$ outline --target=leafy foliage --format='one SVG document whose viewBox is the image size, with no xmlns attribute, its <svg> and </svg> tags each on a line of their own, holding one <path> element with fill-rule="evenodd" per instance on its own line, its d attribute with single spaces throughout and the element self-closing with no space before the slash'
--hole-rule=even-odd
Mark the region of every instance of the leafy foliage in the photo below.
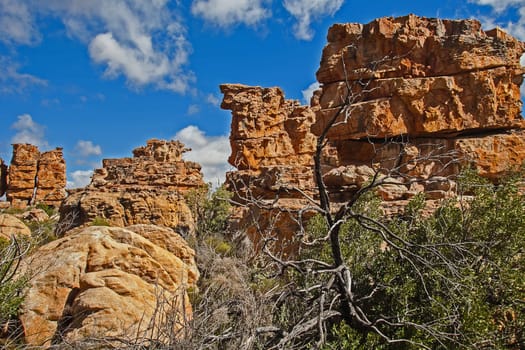
<svg viewBox="0 0 525 350">
<path fill-rule="evenodd" d="M 495 187 L 472 173 L 464 173 L 461 179 L 462 189 L 474 196 L 445 202 L 430 216 L 423 215 L 423 195 L 416 196 L 405 210 L 405 215 L 386 221 L 362 223 L 361 215 L 378 218 L 377 208 L 367 200 L 357 204 L 353 215 L 347 218 L 340 231 L 341 249 L 352 274 L 352 291 L 359 307 L 366 311 L 369 319 L 376 320 L 377 330 L 336 321 L 330 330 L 324 349 L 417 349 L 421 343 L 430 348 L 448 348 L 497 349 L 525 347 L 525 228 L 525 200 L 519 189 L 519 178 L 515 177 Z M 310 220 L 308 231 L 319 238 L 327 234 L 328 227 L 323 217 L 319 215 Z M 331 264 L 330 251 L 324 243 L 312 250 L 303 251 L 303 259 L 314 256 Z M 383 226 L 396 237 L 386 242 L 381 234 Z M 385 339 L 405 339 L 409 342 L 389 342 Z M 320 282 L 316 280 L 307 281 L 306 287 Z M 304 277 L 297 283 L 305 289 Z M 379 331 L 387 337 L 378 336 Z"/>
<path fill-rule="evenodd" d="M 186 200 L 197 226 L 196 229 L 197 235 L 202 236 L 220 232 L 226 229 L 231 206 L 229 200 L 233 195 L 223 187 L 220 187 L 214 191 L 209 183 L 208 185 L 191 191 L 186 195 Z"/>
</svg>

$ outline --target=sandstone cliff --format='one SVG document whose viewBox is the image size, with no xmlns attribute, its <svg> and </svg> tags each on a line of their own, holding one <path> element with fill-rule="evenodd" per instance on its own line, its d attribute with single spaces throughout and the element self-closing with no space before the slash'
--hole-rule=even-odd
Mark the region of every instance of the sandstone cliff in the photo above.
<svg viewBox="0 0 525 350">
<path fill-rule="evenodd" d="M 74 227 L 91 222 L 97 218 L 106 219 L 110 225 L 123 227 L 135 224 L 154 224 L 184 230 L 190 230 L 193 226 L 193 220 L 184 199 L 185 192 L 204 185 L 199 164 L 182 160 L 182 155 L 186 150 L 183 144 L 177 141 L 166 141 L 153 139 L 148 141 L 146 146 L 135 149 L 132 158 L 112 159 L 103 159 L 103 168 L 95 170 L 90 184 L 85 188 L 72 192 L 64 202 L 60 209 L 61 223 L 71 223 Z"/>
<path fill-rule="evenodd" d="M 525 44 L 498 29 L 485 32 L 478 21 L 429 19 L 411 15 L 397 18 L 381 18 L 366 24 L 336 24 L 330 28 L 317 76 L 322 86 L 312 101 L 312 108 L 316 110 L 316 121 L 311 130 L 317 135 L 321 134 L 335 114 L 340 113 L 335 122 L 337 126 L 329 129 L 327 137 L 335 151 L 328 164 L 340 170 L 330 173 L 332 187 L 355 185 L 336 178 L 341 169 L 358 165 L 366 166 L 398 177 L 397 195 L 385 195 L 383 199 L 407 199 L 416 191 L 425 190 L 433 199 L 446 197 L 451 191 L 435 192 L 435 185 L 423 182 L 423 187 L 411 189 L 404 176 L 426 179 L 437 176 L 447 176 L 446 183 L 465 166 L 474 166 L 481 175 L 497 182 L 509 169 L 520 167 L 525 159 L 525 124 L 521 114 L 520 87 L 524 71 L 519 61 L 525 50 Z M 345 107 L 343 101 L 349 101 Z"/>
<path fill-rule="evenodd" d="M 27 343 L 32 346 L 49 345 L 56 343 L 74 344 L 79 341 L 104 337 L 103 346 L 110 346 L 112 337 L 127 341 L 140 341 L 143 337 L 157 340 L 162 343 L 171 335 L 176 335 L 184 323 L 191 319 L 192 310 L 187 293 L 188 288 L 195 288 L 199 273 L 194 262 L 194 252 L 180 236 L 170 229 L 147 225 L 137 225 L 126 228 L 92 227 L 70 231 L 66 236 L 41 247 L 29 258 L 25 260 L 22 269 L 32 275 L 20 316 Z"/>
<path fill-rule="evenodd" d="M 524 70 L 518 61 L 525 50 L 525 44 L 498 29 L 485 32 L 478 21 L 429 19 L 410 15 L 406 17 L 377 19 L 368 24 L 336 24 L 330 28 L 317 76 L 321 86 L 312 98 L 311 107 L 301 106 L 296 102 L 283 100 L 283 93 L 277 88 L 268 89 L 238 85 L 222 85 L 221 89 L 224 94 L 223 108 L 232 110 L 231 156 L 229 162 L 240 170 L 227 175 L 227 182 L 232 190 L 249 199 L 257 200 L 258 206 L 246 199 L 247 206 L 239 209 L 241 220 L 251 231 L 283 237 L 292 237 L 298 229 L 296 220 L 308 203 L 307 196 L 315 200 L 317 194 L 313 183 L 312 160 L 317 138 L 334 119 L 334 125 L 326 130 L 327 142 L 322 155 L 322 174 L 335 207 L 349 198 L 377 173 L 389 183 L 377 188 L 386 212 L 392 214 L 417 193 L 425 192 L 428 203 L 455 195 L 455 177 L 462 168 L 473 166 L 483 176 L 496 182 L 510 170 L 521 166 L 525 159 L 525 124 L 521 115 L 520 87 Z"/>
<path fill-rule="evenodd" d="M 31 204 L 40 203 L 56 207 L 58 207 L 66 195 L 65 189 L 66 183 L 66 165 L 63 156 L 62 148 L 57 148 L 53 150 L 41 153 L 36 145 L 25 144 L 13 144 L 13 154 L 10 165 L 8 169 L 2 163 L 2 170 L 0 170 L 0 180 L 3 182 L 0 185 L 0 193 L 3 186 L 3 188 L 7 194 L 7 199 L 13 207 L 20 208 L 24 208 Z"/>
</svg>

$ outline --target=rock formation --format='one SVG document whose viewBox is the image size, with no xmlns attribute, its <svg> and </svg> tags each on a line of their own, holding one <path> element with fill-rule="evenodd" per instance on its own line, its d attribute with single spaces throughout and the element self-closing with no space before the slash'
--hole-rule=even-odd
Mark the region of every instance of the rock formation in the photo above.
<svg viewBox="0 0 525 350">
<path fill-rule="evenodd" d="M 279 208 L 300 207 L 305 204 L 303 193 L 312 194 L 314 187 L 312 168 L 316 137 L 309 131 L 315 117 L 310 107 L 300 106 L 298 101 L 286 100 L 281 89 L 254 87 L 236 84 L 220 85 L 224 96 L 221 107 L 232 111 L 232 119 L 230 141 L 232 151 L 229 162 L 239 170 L 228 173 L 226 182 L 228 189 L 234 193 L 235 200 L 246 205 L 244 209 L 237 211 L 237 224 L 256 241 L 260 233 L 258 227 L 274 227 L 278 237 L 289 237 L 291 232 L 290 227 L 294 226 L 292 217 L 285 213 L 279 213 Z M 260 203 L 264 202 L 273 207 L 265 209 L 250 205 L 255 198 Z M 270 223 L 278 216 L 279 225 L 274 225 Z"/>
<path fill-rule="evenodd" d="M 36 145 L 25 144 L 13 144 L 13 154 L 10 165 L 7 170 L 4 165 L 2 172 L 0 171 L 7 195 L 7 199 L 13 207 L 20 208 L 24 208 L 31 204 L 40 203 L 56 207 L 58 207 L 66 195 L 65 189 L 66 183 L 66 167 L 61 148 L 41 153 Z M 8 172 L 7 181 L 4 173 Z"/>
<path fill-rule="evenodd" d="M 103 168 L 95 170 L 90 184 L 85 188 L 71 192 L 60 208 L 61 223 L 71 221 L 72 226 L 78 226 L 91 222 L 97 218 L 106 219 L 110 225 L 123 227 L 135 224 L 154 224 L 184 230 L 192 229 L 193 223 L 191 215 L 183 197 L 187 191 L 204 185 L 199 164 L 182 160 L 182 154 L 187 150 L 182 143 L 175 141 L 166 141 L 153 139 L 148 141 L 146 146 L 138 148 L 133 151 L 133 158 L 111 159 L 103 159 Z"/>
<path fill-rule="evenodd" d="M 17 236 L 24 236 L 28 237 L 31 236 L 31 231 L 28 226 L 24 224 L 21 220 L 12 215 L 8 214 L 0 214 L 0 239 L 9 240 L 12 235 Z"/>
<path fill-rule="evenodd" d="M 320 86 L 311 100 L 311 107 L 301 106 L 296 102 L 284 101 L 281 90 L 237 85 L 221 85 L 224 96 L 222 107 L 232 110 L 231 156 L 229 162 L 240 170 L 227 175 L 227 182 L 231 189 L 251 198 L 266 200 L 267 207 L 249 205 L 240 210 L 242 219 L 253 218 L 251 229 L 265 230 L 289 237 L 298 229 L 292 218 L 283 222 L 282 212 L 295 212 L 305 205 L 304 193 L 315 199 L 316 193 L 312 180 L 312 158 L 317 138 L 335 117 L 335 123 L 327 132 L 327 144 L 323 151 L 322 170 L 333 204 L 343 203 L 377 172 L 389 182 L 378 189 L 386 212 L 392 214 L 416 193 L 425 192 L 429 201 L 438 200 L 454 195 L 456 188 L 454 178 L 462 168 L 473 166 L 483 176 L 496 182 L 510 170 L 520 167 L 525 159 L 525 123 L 521 115 L 520 87 L 524 70 L 518 61 L 525 50 L 525 44 L 498 29 L 485 32 L 478 21 L 429 19 L 410 15 L 406 17 L 377 19 L 368 24 L 336 24 L 330 28 L 317 75 Z M 406 179 L 420 179 L 417 184 Z M 281 216 L 273 219 L 277 211 Z"/>
<path fill-rule="evenodd" d="M 329 129 L 327 136 L 335 150 L 328 165 L 340 170 L 330 172 L 332 187 L 357 185 L 336 178 L 341 169 L 358 165 L 390 172 L 394 167 L 399 176 L 398 195 L 390 194 L 382 197 L 386 200 L 405 199 L 413 195 L 409 185 L 404 186 L 403 174 L 424 179 L 432 177 L 457 175 L 461 168 L 468 165 L 475 167 L 481 175 L 497 182 L 509 169 L 520 167 L 525 159 L 525 123 L 521 115 L 520 87 L 524 70 L 518 61 L 525 50 L 525 44 L 498 29 L 484 32 L 479 22 L 474 20 L 452 20 L 430 19 L 411 15 L 397 18 L 380 18 L 368 24 L 336 24 L 330 28 L 317 77 L 322 86 L 312 101 L 312 108 L 316 110 L 316 121 L 311 130 L 318 136 L 336 113 L 343 108 L 336 120 L 337 126 Z M 441 198 L 447 196 L 451 191 L 434 192 L 435 184 L 433 179 L 423 188 L 429 197 Z M 348 95 L 350 104 L 342 106 Z M 442 178 L 445 183 L 450 178 Z"/>
<path fill-rule="evenodd" d="M 180 236 L 170 229 L 147 225 L 137 225 L 126 228 L 94 227 L 72 230 L 64 237 L 39 248 L 25 263 L 22 269 L 30 269 L 32 276 L 20 315 L 26 341 L 29 345 L 40 346 L 65 341 L 70 344 L 90 338 L 111 337 L 132 341 L 147 337 L 161 342 L 182 328 L 184 321 L 191 319 L 191 306 L 187 293 L 188 288 L 195 288 L 199 273 L 194 262 L 194 252 Z"/>
</svg>

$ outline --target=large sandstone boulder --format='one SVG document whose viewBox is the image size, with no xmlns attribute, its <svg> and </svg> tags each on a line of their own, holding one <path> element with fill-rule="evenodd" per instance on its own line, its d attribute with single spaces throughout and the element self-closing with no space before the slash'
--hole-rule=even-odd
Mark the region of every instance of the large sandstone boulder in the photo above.
<svg viewBox="0 0 525 350">
<path fill-rule="evenodd" d="M 12 215 L 8 214 L 0 214 L 0 238 L 2 239 L 9 240 L 12 235 L 17 236 L 31 236 L 31 231 L 28 226 L 24 224 L 21 220 Z"/>
<path fill-rule="evenodd" d="M 69 226 L 80 226 L 99 218 L 107 220 L 110 225 L 122 227 L 137 224 L 154 224 L 174 228 L 178 230 L 187 231 L 193 229 L 193 219 L 183 196 L 189 191 L 204 185 L 199 164 L 182 160 L 182 154 L 187 151 L 183 144 L 177 141 L 166 141 L 153 139 L 148 141 L 146 146 L 138 148 L 133 151 L 133 158 L 111 159 L 103 159 L 103 168 L 95 170 L 91 182 L 86 188 L 71 192 L 69 197 L 64 201 L 60 209 L 60 222 Z"/>
<path fill-rule="evenodd" d="M 186 290 L 195 287 L 199 274 L 194 261 L 194 251 L 172 230 L 149 225 L 137 225 L 126 228 L 94 227 L 72 230 L 64 237 L 39 248 L 24 264 L 23 270 L 33 274 L 20 315 L 27 343 L 34 346 L 51 345 L 54 341 L 73 343 L 90 338 L 115 337 L 127 340 L 140 339 L 144 337 L 165 341 L 167 336 L 180 330 L 185 320 L 191 319 L 191 307 Z"/>
</svg>

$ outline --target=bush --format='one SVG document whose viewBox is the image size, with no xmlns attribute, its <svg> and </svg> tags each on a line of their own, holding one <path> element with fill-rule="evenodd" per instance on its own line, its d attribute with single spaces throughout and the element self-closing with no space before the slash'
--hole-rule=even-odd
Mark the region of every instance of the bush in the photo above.
<svg viewBox="0 0 525 350">
<path fill-rule="evenodd" d="M 24 299 L 23 290 L 27 284 L 28 280 L 27 276 L 17 276 L 17 272 L 22 256 L 27 252 L 15 238 L 12 238 L 11 241 L 2 240 L 0 248 L 0 325 L 1 325 L 15 318 L 18 314 L 18 310 Z"/>
<path fill-rule="evenodd" d="M 411 252 L 395 249 L 387 244 L 382 237 L 362 225 L 354 219 L 348 219 L 341 230 L 341 245 L 346 261 L 352 272 L 352 290 L 356 297 L 361 296 L 360 307 L 365 309 L 368 318 L 387 321 L 378 323 L 379 330 L 389 338 L 407 340 L 399 343 L 388 343 L 372 329 L 354 327 L 344 322 L 334 322 L 324 349 L 420 349 L 420 343 L 430 348 L 513 349 L 525 349 L 525 200 L 519 189 L 517 177 L 495 186 L 468 172 L 461 177 L 461 186 L 472 198 L 445 201 L 431 216 L 424 216 L 421 211 L 423 200 L 421 196 L 414 198 L 402 216 L 383 223 L 397 236 L 397 242 L 409 242 Z M 318 236 L 326 234 L 326 226 L 320 216 L 310 221 L 309 231 Z M 326 259 L 325 246 L 309 254 Z M 415 254 L 416 258 L 407 260 L 407 254 Z M 404 326 L 395 325 L 402 321 Z M 422 263 L 423 259 L 431 264 Z"/>
<path fill-rule="evenodd" d="M 105 218 L 101 217 L 96 217 L 91 221 L 89 225 L 92 226 L 111 226 L 109 220 Z"/>
</svg>

